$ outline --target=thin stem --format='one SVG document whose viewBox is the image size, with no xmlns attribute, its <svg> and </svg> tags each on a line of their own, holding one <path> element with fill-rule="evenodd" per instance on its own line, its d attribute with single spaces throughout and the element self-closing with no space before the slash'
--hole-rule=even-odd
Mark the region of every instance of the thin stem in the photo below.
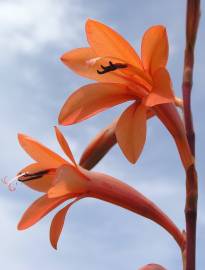
<svg viewBox="0 0 205 270">
<path fill-rule="evenodd" d="M 197 205 L 198 191 L 197 176 L 196 171 L 194 166 L 195 165 L 191 166 L 187 172 L 186 181 L 186 203 L 185 207 L 186 229 L 186 241 L 185 260 L 186 270 L 195 270 L 196 245 L 196 236 L 197 214 Z"/>
<path fill-rule="evenodd" d="M 187 0 L 186 28 L 186 44 L 184 60 L 184 68 L 182 89 L 183 93 L 184 109 L 184 117 L 186 132 L 187 137 L 192 154 L 195 158 L 195 135 L 192 116 L 191 103 L 191 96 L 193 80 L 194 54 L 194 50 L 198 27 L 199 23 L 200 13 L 200 0 Z M 186 236 L 187 238 L 185 256 L 185 264 L 186 270 L 195 270 L 196 244 L 196 235 L 197 213 L 197 206 L 198 190 L 197 175 L 196 170 L 193 164 L 186 172 L 186 203 L 185 207 L 186 229 Z"/>
</svg>

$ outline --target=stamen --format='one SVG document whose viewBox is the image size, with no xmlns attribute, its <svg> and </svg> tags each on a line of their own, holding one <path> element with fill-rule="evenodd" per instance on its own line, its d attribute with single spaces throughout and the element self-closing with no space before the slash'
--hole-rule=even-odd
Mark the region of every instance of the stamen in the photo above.
<svg viewBox="0 0 205 270">
<path fill-rule="evenodd" d="M 25 173 L 23 176 L 24 179 L 19 179 L 22 177 L 21 175 L 18 179 L 18 181 L 22 182 L 26 182 L 32 180 L 40 178 L 46 174 L 48 174 L 48 173 L 53 171 L 56 169 L 49 169 L 45 170 L 39 171 L 35 173 Z"/>
<path fill-rule="evenodd" d="M 41 178 L 42 177 L 46 174 L 52 174 L 57 170 L 50 168 L 52 169 L 48 169 L 40 171 L 34 173 L 24 172 L 21 173 L 21 172 L 15 177 L 10 180 L 7 179 L 7 177 L 2 178 L 1 181 L 1 182 L 7 186 L 10 191 L 14 191 L 16 190 L 16 186 L 18 183 L 19 182 L 25 182 Z"/>
<path fill-rule="evenodd" d="M 101 65 L 102 70 L 103 69 L 102 71 L 98 70 L 97 69 L 97 73 L 101 75 L 106 73 L 109 72 L 113 71 L 118 69 L 127 68 L 127 64 L 117 63 L 113 64 L 112 61 L 109 61 L 109 65 L 107 66 L 105 66 Z"/>
</svg>

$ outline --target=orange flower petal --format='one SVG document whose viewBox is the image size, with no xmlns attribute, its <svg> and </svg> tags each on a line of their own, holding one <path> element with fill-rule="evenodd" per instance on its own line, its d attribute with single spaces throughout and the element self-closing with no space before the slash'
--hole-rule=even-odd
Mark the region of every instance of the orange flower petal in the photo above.
<svg viewBox="0 0 205 270">
<path fill-rule="evenodd" d="M 145 142 L 146 136 L 146 107 L 142 104 L 138 104 L 134 103 L 125 110 L 118 121 L 116 129 L 116 135 L 118 143 L 122 151 L 126 157 L 131 163 L 135 163 L 139 157 L 143 148 Z"/>
<path fill-rule="evenodd" d="M 112 29 L 109 27 L 97 21 L 91 20 L 89 19 L 86 23 L 86 32 L 88 41 L 91 47 L 99 57 L 104 57 L 109 56 L 119 58 L 141 69 L 142 69 L 141 61 L 139 57 L 135 51 L 129 43 L 120 35 Z"/>
<path fill-rule="evenodd" d="M 47 192 L 49 188 L 51 188 L 55 175 L 55 173 L 50 173 L 43 175 L 41 178 L 27 181 L 23 182 L 26 186 L 30 187 L 30 188 L 40 192 Z M 27 172 L 31 174 L 34 173 L 44 170 L 48 169 L 50 169 L 44 166 L 39 163 L 34 163 L 32 164 L 31 164 L 22 169 L 20 173 Z"/>
<path fill-rule="evenodd" d="M 148 29 L 145 33 L 142 40 L 141 51 L 141 56 L 142 60 L 145 70 L 148 70 L 152 75 L 158 68 L 162 67 L 165 67 L 167 63 L 168 57 L 168 40 L 166 30 L 166 28 L 160 25 L 156 26 L 154 26 Z"/>
<path fill-rule="evenodd" d="M 55 168 L 63 164 L 67 163 L 67 161 L 62 158 L 58 155 L 29 136 L 22 134 L 18 134 L 18 139 L 20 144 L 25 151 L 29 154 L 31 158 L 39 163 L 43 166 L 44 166 L 48 168 Z"/>
<path fill-rule="evenodd" d="M 48 192 L 48 197 L 50 198 L 54 198 L 58 197 L 63 196 L 70 193 L 75 193 L 79 194 L 84 193 L 87 191 L 88 179 L 86 176 L 75 167 L 67 165 L 63 165 L 57 170 L 56 177 L 56 183 Z"/>
<path fill-rule="evenodd" d="M 68 98 L 60 112 L 59 119 L 59 123 L 63 125 L 68 125 L 79 122 L 88 118 L 92 116 L 109 108 L 124 102 L 136 98 L 130 91 L 127 86 L 121 84 L 101 83 L 96 83 L 94 84 L 90 84 L 82 87 L 76 91 Z"/>
<path fill-rule="evenodd" d="M 76 167 L 77 167 L 77 165 L 72 153 L 70 148 L 64 136 L 59 129 L 55 126 L 54 129 L 55 127 L 55 131 L 57 139 L 61 147 L 64 152 Z"/>
<path fill-rule="evenodd" d="M 174 94 L 172 88 L 172 84 L 168 71 L 164 68 L 160 68 L 154 73 L 153 78 L 153 88 L 146 100 L 146 106 L 152 107 L 159 104 L 167 103 L 171 103 L 175 101 L 175 99 Z"/>
<path fill-rule="evenodd" d="M 80 166 L 88 170 L 90 170 L 105 156 L 116 143 L 117 142 L 115 133 L 116 129 L 116 124 L 118 120 L 118 119 L 97 134 L 95 138 L 90 142 L 83 152 L 79 162 Z M 154 114 L 153 110 L 147 110 L 147 119 L 148 119 L 154 116 Z"/>
<path fill-rule="evenodd" d="M 52 199 L 47 197 L 47 194 L 39 198 L 35 201 L 33 203 L 25 212 L 22 217 L 18 225 L 18 230 L 24 230 L 30 227 L 36 223 L 46 215 L 60 204 L 67 200 L 68 199 L 75 197 L 75 194 L 69 194 L 69 197 L 68 195 L 63 197 Z"/>
<path fill-rule="evenodd" d="M 86 75 L 90 72 L 88 72 L 89 64 L 88 64 L 90 59 L 97 58 L 97 56 L 94 51 L 90 48 L 76 48 L 78 49 L 74 49 L 65 53 L 61 56 L 61 61 L 67 66 L 75 72 L 81 76 L 91 77 L 93 76 L 92 74 Z M 98 72 L 95 72 L 95 76 L 96 74 Z"/>
<path fill-rule="evenodd" d="M 162 105 L 158 105 L 153 108 L 156 114 L 165 126 L 169 131 L 173 137 L 177 146 L 181 159 L 185 169 L 186 170 L 194 163 L 194 159 L 191 153 L 189 145 L 187 139 L 184 124 L 174 104 L 160 104 Z"/>
<path fill-rule="evenodd" d="M 51 224 L 50 231 L 50 242 L 53 248 L 56 249 L 57 249 L 58 240 L 59 240 L 62 230 L 64 225 L 65 219 L 67 212 L 71 206 L 72 204 L 70 203 L 60 210 L 54 217 Z"/>
<path fill-rule="evenodd" d="M 81 197 L 79 197 L 67 205 L 58 212 L 54 217 L 51 223 L 50 232 L 50 240 L 51 244 L 54 249 L 57 249 L 58 240 L 59 240 L 64 224 L 66 215 L 70 207 L 77 201 L 81 199 Z"/>
<path fill-rule="evenodd" d="M 93 50 L 90 48 L 79 48 L 68 52 L 64 54 L 61 58 L 62 62 L 72 70 L 78 74 L 78 75 L 94 80 L 102 82 L 122 83 L 127 84 L 128 82 L 126 78 L 119 74 L 115 72 L 109 72 L 102 75 L 98 74 L 97 69 L 101 69 L 100 65 L 107 65 L 107 59 L 102 59 L 104 58 L 97 57 Z M 108 59 L 112 61 L 112 58 Z"/>
</svg>

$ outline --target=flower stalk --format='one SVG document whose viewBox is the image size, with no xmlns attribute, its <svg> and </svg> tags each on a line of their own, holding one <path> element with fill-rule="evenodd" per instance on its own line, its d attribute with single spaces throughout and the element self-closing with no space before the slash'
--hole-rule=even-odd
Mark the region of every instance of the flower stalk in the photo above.
<svg viewBox="0 0 205 270">
<path fill-rule="evenodd" d="M 186 132 L 187 137 L 189 144 L 193 157 L 195 157 L 195 134 L 193 124 L 191 105 L 191 96 L 193 80 L 194 56 L 194 50 L 199 22 L 200 16 L 200 0 L 187 0 L 186 28 L 186 43 L 184 59 L 184 67 L 182 88 L 184 105 L 184 117 Z M 185 270 L 195 270 L 196 244 L 196 234 L 197 212 L 198 187 L 196 170 L 193 164 L 186 172 L 186 203 L 185 207 L 186 229 L 187 242 L 186 246 L 185 257 Z"/>
</svg>

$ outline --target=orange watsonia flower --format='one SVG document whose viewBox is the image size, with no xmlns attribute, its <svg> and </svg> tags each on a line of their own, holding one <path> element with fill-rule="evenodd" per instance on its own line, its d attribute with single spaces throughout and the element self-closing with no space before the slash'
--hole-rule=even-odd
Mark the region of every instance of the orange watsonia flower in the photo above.
<svg viewBox="0 0 205 270">
<path fill-rule="evenodd" d="M 147 115 L 150 111 L 154 114 L 158 116 L 171 133 L 174 138 L 178 148 L 183 164 L 186 169 L 194 162 L 187 142 L 184 125 L 181 118 L 176 109 L 176 105 L 181 106 L 181 101 L 174 96 L 171 80 L 166 65 L 168 58 L 168 40 L 165 27 L 159 25 L 149 28 L 145 33 L 142 40 L 141 51 L 141 59 L 127 41 L 111 28 L 99 22 L 92 20 L 88 20 L 86 24 L 86 31 L 89 48 L 78 48 L 64 54 L 61 59 L 67 66 L 80 75 L 97 81 L 97 83 L 89 84 L 80 88 L 69 97 L 62 108 L 59 117 L 59 123 L 63 125 L 69 125 L 79 122 L 116 105 L 129 101 L 135 101 L 122 114 L 118 120 L 116 126 L 115 133 L 119 146 L 124 154 L 130 162 L 135 163 L 139 157 L 144 145 L 146 137 L 146 125 Z"/>
<path fill-rule="evenodd" d="M 156 205 L 136 190 L 123 182 L 110 176 L 103 174 L 86 170 L 77 165 L 67 142 L 63 135 L 58 128 L 55 128 L 57 139 L 62 149 L 69 159 L 68 161 L 33 139 L 20 133 L 18 137 L 20 144 L 23 148 L 30 156 L 36 162 L 24 168 L 17 176 L 17 180 L 23 183 L 33 189 L 44 193 L 45 194 L 35 201 L 26 211 L 23 215 L 18 225 L 18 230 L 23 230 L 28 228 L 33 225 L 55 208 L 68 200 L 72 199 L 72 201 L 62 208 L 53 218 L 50 229 L 50 240 L 53 247 L 57 249 L 57 244 L 62 230 L 67 212 L 73 204 L 83 198 L 87 197 L 96 198 L 122 207 L 147 218 L 150 219 L 160 225 L 172 235 L 182 250 L 184 249 L 185 241 L 184 235 L 180 231 L 167 215 L 162 212 Z"/>
</svg>

